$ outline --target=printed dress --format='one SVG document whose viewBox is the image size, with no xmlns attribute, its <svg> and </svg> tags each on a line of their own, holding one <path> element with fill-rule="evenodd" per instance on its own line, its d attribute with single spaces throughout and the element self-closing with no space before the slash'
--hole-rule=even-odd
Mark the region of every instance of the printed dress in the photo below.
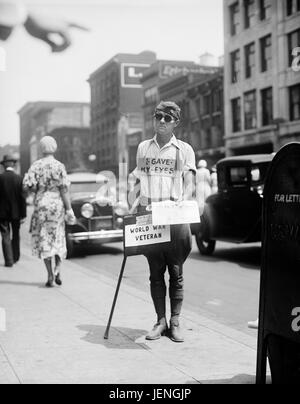
<svg viewBox="0 0 300 404">
<path fill-rule="evenodd" d="M 49 258 L 57 255 L 62 259 L 66 258 L 67 251 L 66 247 L 65 224 L 65 208 L 60 194 L 61 190 L 66 191 L 69 187 L 69 183 L 64 165 L 56 160 L 54 157 L 50 156 L 37 161 L 33 164 L 24 178 L 24 188 L 30 192 L 35 193 L 34 206 L 34 211 L 31 222 L 32 246 L 33 255 L 43 259 Z"/>
</svg>

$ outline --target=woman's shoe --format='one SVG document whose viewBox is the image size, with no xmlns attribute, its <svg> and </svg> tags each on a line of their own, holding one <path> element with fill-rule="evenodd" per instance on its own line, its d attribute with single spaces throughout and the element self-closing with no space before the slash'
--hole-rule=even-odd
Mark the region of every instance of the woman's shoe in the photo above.
<svg viewBox="0 0 300 404">
<path fill-rule="evenodd" d="M 55 277 L 55 283 L 59 286 L 63 285 L 62 284 L 62 281 L 60 277 L 60 273 L 58 273 Z"/>
<path fill-rule="evenodd" d="M 53 281 L 48 280 L 48 281 L 45 285 L 46 288 L 53 288 L 54 286 L 54 285 Z"/>
</svg>

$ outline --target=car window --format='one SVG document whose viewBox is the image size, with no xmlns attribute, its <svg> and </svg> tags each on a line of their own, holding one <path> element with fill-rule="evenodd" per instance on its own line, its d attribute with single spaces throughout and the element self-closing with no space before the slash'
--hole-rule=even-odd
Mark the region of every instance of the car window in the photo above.
<svg viewBox="0 0 300 404">
<path fill-rule="evenodd" d="M 254 165 L 251 169 L 252 184 L 255 185 L 259 185 L 263 184 L 266 178 L 267 172 L 270 165 L 270 163 L 262 163 L 255 166 Z"/>
<path fill-rule="evenodd" d="M 101 186 L 101 184 L 97 183 L 81 183 L 77 182 L 75 183 L 71 183 L 70 191 L 72 194 L 77 193 L 97 193 L 99 189 Z"/>
<path fill-rule="evenodd" d="M 253 166 L 251 169 L 251 178 L 252 182 L 260 182 L 261 180 L 261 172 L 259 167 L 257 166 Z"/>
<path fill-rule="evenodd" d="M 247 167 L 230 167 L 229 170 L 229 181 L 230 185 L 234 187 L 238 187 L 243 186 L 248 184 L 248 171 Z"/>
</svg>

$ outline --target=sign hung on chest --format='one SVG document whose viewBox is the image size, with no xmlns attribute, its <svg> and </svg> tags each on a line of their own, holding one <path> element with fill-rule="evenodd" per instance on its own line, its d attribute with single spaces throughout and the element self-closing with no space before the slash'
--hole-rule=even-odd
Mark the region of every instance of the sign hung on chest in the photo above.
<svg viewBox="0 0 300 404">
<path fill-rule="evenodd" d="M 146 175 L 165 176 L 172 177 L 175 175 L 177 167 L 177 162 L 176 158 L 172 159 L 173 158 L 152 158 L 148 157 L 139 160 L 139 169 L 142 175 Z"/>
<path fill-rule="evenodd" d="M 152 214 L 148 215 L 134 215 L 125 217 L 124 222 L 124 248 L 126 256 L 137 255 L 142 255 L 161 248 L 167 247 L 171 242 L 171 231 L 170 226 L 159 225 L 155 226 L 152 223 Z"/>
</svg>

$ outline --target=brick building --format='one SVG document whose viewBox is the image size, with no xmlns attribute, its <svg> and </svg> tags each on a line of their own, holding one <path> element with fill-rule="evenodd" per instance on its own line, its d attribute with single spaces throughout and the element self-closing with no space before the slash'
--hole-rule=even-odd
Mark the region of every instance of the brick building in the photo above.
<svg viewBox="0 0 300 404">
<path fill-rule="evenodd" d="M 223 68 L 209 67 L 202 66 L 200 71 L 195 71 L 185 75 L 179 74 L 164 81 L 158 87 L 158 91 L 160 99 L 175 101 L 181 107 L 182 113 L 182 119 L 180 124 L 176 129 L 176 136 L 180 139 L 192 145 L 198 159 L 206 159 L 210 166 L 214 165 L 220 158 L 224 157 L 224 118 L 223 95 Z"/>
<path fill-rule="evenodd" d="M 209 167 L 212 167 L 216 162 L 225 157 L 225 146 L 224 133 L 225 129 L 224 106 L 224 72 L 222 67 L 218 72 L 208 77 L 200 79 L 190 85 L 186 91 L 189 104 L 188 114 L 188 123 L 189 141 L 193 146 L 196 152 L 196 156 L 198 160 L 203 159 L 208 162 Z"/>
<path fill-rule="evenodd" d="M 156 60 L 156 54 L 149 51 L 145 51 L 139 54 L 120 54 L 116 55 L 91 75 L 89 79 L 91 90 L 91 127 L 93 143 L 93 148 L 97 156 L 97 170 L 102 171 L 108 170 L 119 173 L 119 163 L 129 163 L 130 158 L 128 152 L 128 141 L 132 149 L 135 147 L 134 142 L 134 138 L 127 139 L 127 137 L 142 131 L 143 127 L 142 94 L 142 88 L 140 80 L 144 71 L 150 67 Z"/>
<path fill-rule="evenodd" d="M 143 135 L 144 139 L 150 139 L 153 135 L 153 117 L 154 109 L 162 98 L 159 92 L 159 86 L 165 81 L 175 76 L 185 76 L 193 71 L 199 71 L 199 66 L 191 61 L 158 60 L 148 69 L 144 72 L 141 82 L 143 87 L 143 100 L 144 122 L 144 128 Z"/>
<path fill-rule="evenodd" d="M 295 60 L 293 54 L 300 45 L 300 0 L 224 0 L 225 36 L 225 78 L 224 82 L 225 90 L 226 142 L 226 150 L 228 155 L 233 155 L 253 153 L 265 153 L 276 151 L 282 146 L 287 143 L 300 140 L 300 71 L 295 66 Z"/>
</svg>

